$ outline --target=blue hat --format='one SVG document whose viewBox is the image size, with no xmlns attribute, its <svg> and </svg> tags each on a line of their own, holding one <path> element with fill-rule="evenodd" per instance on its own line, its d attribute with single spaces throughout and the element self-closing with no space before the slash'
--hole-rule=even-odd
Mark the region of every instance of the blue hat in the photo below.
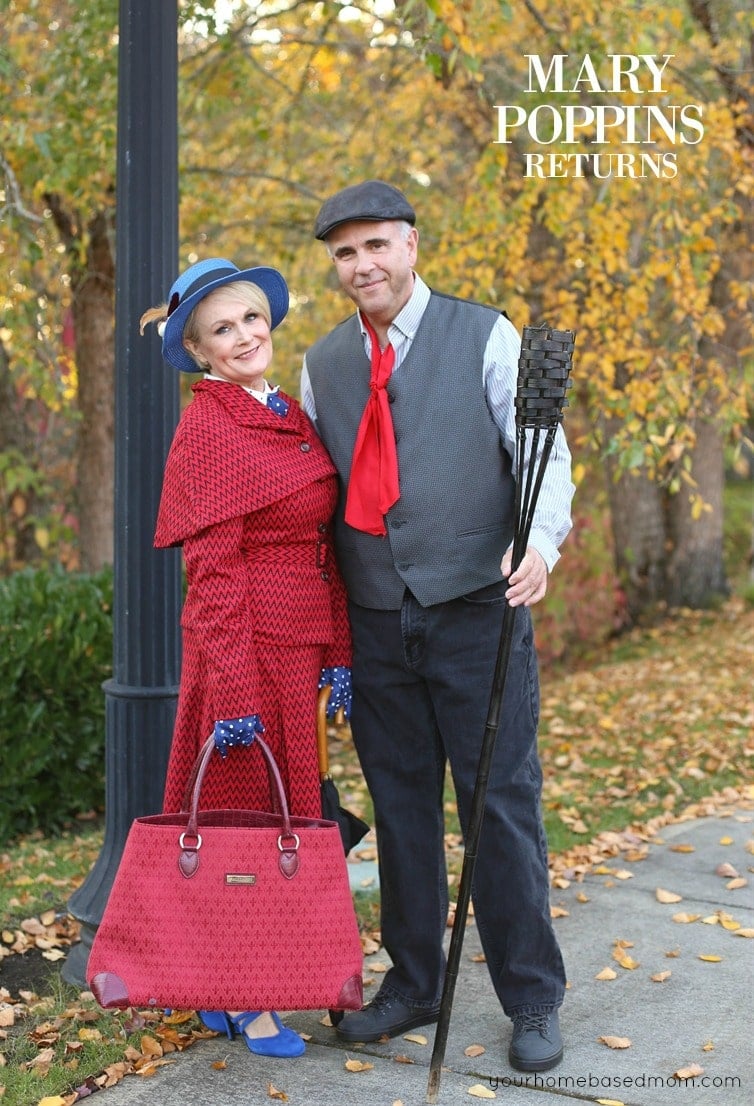
<svg viewBox="0 0 754 1106">
<path fill-rule="evenodd" d="M 183 333 L 186 322 L 192 310 L 206 295 L 227 284 L 237 281 L 247 281 L 256 285 L 265 293 L 270 305 L 271 318 L 270 327 L 273 331 L 282 321 L 287 313 L 289 304 L 288 288 L 282 275 L 274 268 L 262 267 L 240 270 L 231 262 L 222 258 L 211 258 L 192 265 L 175 281 L 170 290 L 167 319 L 164 330 L 162 350 L 164 359 L 181 371 L 194 373 L 201 371 L 183 344 Z"/>
</svg>

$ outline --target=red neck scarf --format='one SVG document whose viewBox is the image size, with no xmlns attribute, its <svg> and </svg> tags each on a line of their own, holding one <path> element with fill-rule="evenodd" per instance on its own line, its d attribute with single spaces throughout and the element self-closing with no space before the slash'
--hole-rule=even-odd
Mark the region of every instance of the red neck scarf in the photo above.
<svg viewBox="0 0 754 1106">
<path fill-rule="evenodd" d="M 363 314 L 362 319 L 371 340 L 371 361 L 370 394 L 359 425 L 355 442 L 345 512 L 345 521 L 354 528 L 378 536 L 385 536 L 384 516 L 400 497 L 397 454 L 391 412 L 386 387 L 393 369 L 395 354 L 391 343 L 381 352 L 377 334 Z"/>
</svg>

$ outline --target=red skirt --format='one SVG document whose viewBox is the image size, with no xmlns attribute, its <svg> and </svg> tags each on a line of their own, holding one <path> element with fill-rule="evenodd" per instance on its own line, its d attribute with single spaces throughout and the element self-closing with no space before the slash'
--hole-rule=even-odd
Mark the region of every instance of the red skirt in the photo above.
<svg viewBox="0 0 754 1106">
<path fill-rule="evenodd" d="M 317 645 L 290 646 L 265 643 L 259 647 L 258 660 L 261 688 L 260 702 L 255 705 L 265 727 L 264 736 L 278 763 L 292 815 L 308 817 L 321 817 L 320 788 L 316 741 L 317 684 L 324 659 L 325 647 Z M 163 813 L 173 813 L 181 809 L 187 783 L 199 750 L 213 730 L 215 719 L 211 716 L 206 692 L 207 682 L 203 657 L 196 634 L 184 629 L 182 675 L 176 720 L 167 773 Z M 251 747 L 231 748 L 224 759 L 218 754 L 212 758 L 202 790 L 200 805 L 205 809 L 250 809 L 270 811 L 272 807 L 266 771 L 259 752 Z"/>
</svg>

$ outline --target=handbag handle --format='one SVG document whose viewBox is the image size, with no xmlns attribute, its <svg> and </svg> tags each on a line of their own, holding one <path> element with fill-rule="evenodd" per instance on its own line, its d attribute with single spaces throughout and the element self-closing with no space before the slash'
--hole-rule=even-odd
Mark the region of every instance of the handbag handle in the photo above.
<svg viewBox="0 0 754 1106">
<path fill-rule="evenodd" d="M 180 852 L 178 863 L 182 873 L 187 879 L 194 875 L 199 865 L 199 850 L 202 844 L 202 838 L 199 829 L 199 799 L 205 775 L 215 747 L 214 738 L 211 734 L 206 741 L 193 767 L 192 776 L 193 783 L 188 809 L 187 823 L 179 838 Z M 265 760 L 272 793 L 277 802 L 279 816 L 282 822 L 281 831 L 278 835 L 277 844 L 280 853 L 279 866 L 284 878 L 293 878 L 299 867 L 298 849 L 300 841 L 299 836 L 292 830 L 288 805 L 278 766 L 272 753 L 264 739 L 257 735 L 252 743 L 258 746 Z"/>
<path fill-rule="evenodd" d="M 180 813 L 188 813 L 191 805 L 191 799 L 196 780 L 202 761 L 202 754 L 205 747 L 203 747 L 196 759 L 193 765 L 185 787 Z M 280 814 L 281 810 L 277 793 L 271 781 L 270 786 L 270 794 L 272 813 Z"/>
</svg>

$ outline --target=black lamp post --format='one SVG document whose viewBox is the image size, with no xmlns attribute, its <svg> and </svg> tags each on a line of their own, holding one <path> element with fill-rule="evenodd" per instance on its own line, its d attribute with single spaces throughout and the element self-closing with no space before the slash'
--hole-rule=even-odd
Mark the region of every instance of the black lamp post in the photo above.
<svg viewBox="0 0 754 1106">
<path fill-rule="evenodd" d="M 180 551 L 154 551 L 152 541 L 164 463 L 179 412 L 178 374 L 164 366 L 156 337 L 139 337 L 138 320 L 145 308 L 163 301 L 176 274 L 178 231 L 177 125 L 177 0 L 121 0 L 119 10 L 116 270 L 114 638 L 112 679 L 106 683 L 106 822 L 103 848 L 85 883 L 70 897 L 69 910 L 81 923 L 81 942 L 73 947 L 61 973 L 68 982 L 83 987 L 91 943 L 103 912 L 133 818 L 160 810 L 175 709 L 180 665 L 179 613 L 181 602 Z"/>
</svg>

